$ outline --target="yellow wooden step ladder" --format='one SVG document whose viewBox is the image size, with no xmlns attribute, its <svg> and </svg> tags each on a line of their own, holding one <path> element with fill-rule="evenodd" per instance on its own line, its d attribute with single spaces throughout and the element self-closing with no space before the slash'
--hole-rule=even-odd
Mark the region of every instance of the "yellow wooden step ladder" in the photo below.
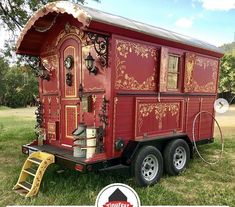
<svg viewBox="0 0 235 207">
<path fill-rule="evenodd" d="M 30 197 L 36 195 L 38 192 L 43 175 L 49 165 L 55 162 L 55 158 L 54 155 L 47 153 L 39 151 L 33 153 L 28 157 L 23 166 L 17 183 L 14 187 L 13 190 L 21 195 L 26 197 Z"/>
</svg>

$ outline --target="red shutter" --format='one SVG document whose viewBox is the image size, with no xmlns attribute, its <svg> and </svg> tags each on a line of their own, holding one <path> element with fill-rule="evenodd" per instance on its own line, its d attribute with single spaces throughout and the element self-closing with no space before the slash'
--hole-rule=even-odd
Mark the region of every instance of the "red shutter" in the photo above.
<svg viewBox="0 0 235 207">
<path fill-rule="evenodd" d="M 162 47 L 161 50 L 160 68 L 160 74 L 159 78 L 160 76 L 159 85 L 159 92 L 163 92 L 167 91 L 167 81 L 168 65 L 168 48 L 164 47 Z"/>
</svg>

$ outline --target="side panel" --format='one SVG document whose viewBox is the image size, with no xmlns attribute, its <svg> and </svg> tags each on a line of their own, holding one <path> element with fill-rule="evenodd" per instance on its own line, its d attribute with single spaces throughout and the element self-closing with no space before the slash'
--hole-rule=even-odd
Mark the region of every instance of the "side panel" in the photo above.
<svg viewBox="0 0 235 207">
<path fill-rule="evenodd" d="M 185 78 L 184 91 L 186 92 L 190 92 L 211 93 L 216 93 L 217 87 L 218 65 L 219 61 L 216 59 L 205 57 L 197 54 L 191 53 L 186 53 L 185 66 Z"/>
<path fill-rule="evenodd" d="M 210 115 L 206 114 L 201 114 L 200 119 L 200 132 L 199 136 L 201 139 L 205 138 L 209 138 L 213 137 L 214 127 L 214 121 Z M 204 98 L 200 101 L 202 102 L 202 106 L 201 111 L 206 111 L 212 114 L 214 114 L 214 108 L 213 110 L 215 98 Z"/>
<path fill-rule="evenodd" d="M 186 117 L 186 132 L 191 140 L 193 140 L 192 138 L 193 122 L 195 117 L 200 111 L 204 111 L 208 112 L 212 114 L 214 113 L 213 105 L 215 100 L 215 97 L 211 97 L 205 98 L 207 97 L 202 97 L 192 98 L 192 97 L 188 99 L 187 106 L 188 109 L 186 113 L 187 113 Z M 195 123 L 195 130 L 194 128 L 195 136 L 195 140 L 197 141 L 205 139 L 208 139 L 213 137 L 213 122 L 214 122 L 210 115 L 203 113 L 199 115 Z"/>
<path fill-rule="evenodd" d="M 117 36 L 116 35 L 114 40 L 115 48 L 115 66 L 114 75 L 115 83 L 114 87 L 115 91 L 116 101 L 114 105 L 114 126 L 113 133 L 114 139 L 122 138 L 126 143 L 129 140 L 137 140 L 146 139 L 154 137 L 165 136 L 180 133 L 186 133 L 192 141 L 192 128 L 194 117 L 201 111 L 207 111 L 213 114 L 213 103 L 216 96 L 216 92 L 218 72 L 218 59 L 172 48 L 169 48 L 163 45 L 153 45 L 149 43 Z M 179 86 L 178 90 L 170 91 L 166 89 L 166 78 L 168 67 L 167 55 L 173 54 L 180 58 L 179 73 Z M 195 137 L 197 141 L 204 139 L 211 139 L 213 136 L 213 120 L 207 115 L 203 114 L 198 117 L 195 126 Z"/>
<path fill-rule="evenodd" d="M 183 123 L 182 116 L 184 108 L 183 99 L 161 99 L 161 102 L 157 101 L 156 98 L 142 98 L 136 97 L 135 126 L 135 139 L 152 136 L 153 135 L 167 133 L 173 133 L 182 132 L 183 128 Z"/>
<path fill-rule="evenodd" d="M 134 131 L 135 119 L 135 107 L 134 109 L 135 102 L 135 98 L 130 96 L 128 97 L 124 96 L 126 97 L 117 97 L 116 99 L 114 119 L 116 122 L 114 128 L 114 137 L 123 139 L 127 142 L 129 139 L 133 139 L 135 135 Z"/>
<path fill-rule="evenodd" d="M 192 140 L 192 134 L 193 124 L 193 120 L 196 115 L 200 110 L 200 104 L 201 98 L 197 97 L 191 97 L 187 99 L 187 112 L 186 119 L 186 132 L 190 139 Z M 197 119 L 195 125 L 195 136 L 196 140 L 198 140 L 199 130 L 199 119 Z"/>
<path fill-rule="evenodd" d="M 115 42 L 116 45 L 115 50 L 116 55 L 115 60 L 115 90 L 142 91 L 156 91 L 157 84 L 156 70 L 157 66 L 158 52 L 157 48 L 150 45 L 128 40 L 122 39 L 116 39 Z"/>
</svg>

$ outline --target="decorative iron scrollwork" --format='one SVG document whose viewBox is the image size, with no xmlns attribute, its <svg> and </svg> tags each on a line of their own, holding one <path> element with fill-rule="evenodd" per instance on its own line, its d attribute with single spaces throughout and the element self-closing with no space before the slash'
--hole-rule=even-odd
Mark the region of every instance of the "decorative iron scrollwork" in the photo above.
<svg viewBox="0 0 235 207">
<path fill-rule="evenodd" d="M 24 56 L 25 60 L 29 65 L 35 74 L 37 78 L 38 77 L 39 77 L 48 81 L 50 80 L 50 71 L 49 71 L 45 68 L 41 62 L 41 58 L 37 56 Z"/>
<path fill-rule="evenodd" d="M 72 76 L 71 72 L 68 72 L 66 75 L 66 83 L 68 86 L 72 86 Z"/>
<path fill-rule="evenodd" d="M 106 126 L 108 125 L 108 121 L 107 110 L 107 105 L 109 101 L 107 100 L 105 96 L 103 98 L 101 109 L 100 113 L 101 112 L 99 115 L 100 121 L 101 122 Z"/>
<path fill-rule="evenodd" d="M 91 32 L 88 32 L 87 35 L 87 44 L 92 43 L 96 52 L 100 58 L 101 60 L 101 62 L 100 62 L 103 67 L 108 67 L 108 55 L 109 37 L 105 35 L 95 33 Z"/>
<path fill-rule="evenodd" d="M 103 127 L 101 126 L 97 128 L 97 144 L 96 153 L 100 153 L 104 152 L 104 143 L 105 131 Z"/>
<path fill-rule="evenodd" d="M 36 98 L 36 103 L 37 109 L 35 110 L 36 120 L 36 124 L 35 128 L 41 128 L 42 126 L 43 121 L 43 117 L 42 108 L 43 110 L 42 104 L 39 99 L 40 98 Z"/>
</svg>

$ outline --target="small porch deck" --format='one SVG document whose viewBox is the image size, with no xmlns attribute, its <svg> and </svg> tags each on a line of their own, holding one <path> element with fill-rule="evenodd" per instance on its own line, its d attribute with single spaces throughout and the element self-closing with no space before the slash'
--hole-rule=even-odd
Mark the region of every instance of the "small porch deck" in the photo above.
<svg viewBox="0 0 235 207">
<path fill-rule="evenodd" d="M 41 146 L 35 145 L 28 146 L 31 148 L 37 149 L 37 151 L 41 151 L 49 153 L 55 155 L 55 157 L 59 157 L 58 156 L 68 160 L 72 161 L 76 163 L 85 163 L 86 158 L 74 157 L 73 154 L 73 150 L 68 149 L 61 147 L 56 146 L 47 144 Z"/>
<path fill-rule="evenodd" d="M 49 153 L 54 155 L 55 157 L 55 163 L 66 167 L 72 169 L 76 169 L 76 166 L 83 166 L 81 171 L 83 172 L 90 171 L 91 164 L 92 166 L 92 170 L 104 168 L 119 164 L 120 164 L 120 159 L 118 158 L 114 158 L 108 159 L 105 153 L 97 154 L 92 158 L 88 159 L 84 158 L 76 157 L 73 156 L 73 150 L 68 149 L 61 147 L 48 144 L 43 144 L 45 145 L 40 146 L 33 144 L 29 144 L 27 145 L 23 145 L 22 147 L 22 151 L 23 153 L 28 155 L 32 152 L 40 151 Z"/>
</svg>

